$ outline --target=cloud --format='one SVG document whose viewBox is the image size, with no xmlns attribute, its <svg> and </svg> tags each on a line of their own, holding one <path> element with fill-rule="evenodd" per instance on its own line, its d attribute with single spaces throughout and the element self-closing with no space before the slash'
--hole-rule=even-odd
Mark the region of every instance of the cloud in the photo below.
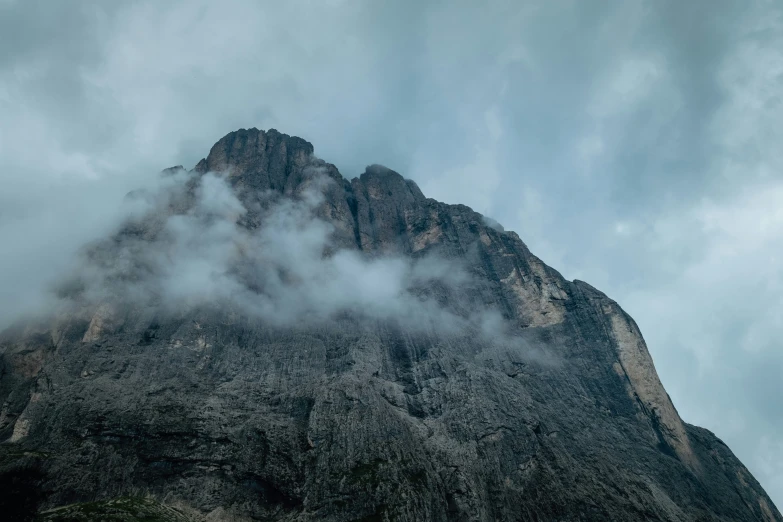
<svg viewBox="0 0 783 522">
<path fill-rule="evenodd" d="M 444 201 L 455 204 L 460 202 L 459 198 L 463 193 L 463 187 L 478 180 L 482 181 L 475 184 L 475 190 L 470 202 L 483 212 L 489 212 L 494 192 L 499 188 L 501 176 L 498 164 L 498 146 L 503 134 L 497 106 L 493 106 L 484 111 L 480 129 L 479 138 L 473 147 L 473 158 L 466 163 L 455 168 L 445 169 L 436 176 L 432 176 L 427 182 L 423 189 L 429 193 L 438 192 Z M 435 164 L 427 167 L 433 171 L 437 171 Z M 454 189 L 450 191 L 448 187 Z"/>
<path fill-rule="evenodd" d="M 777 181 L 750 186 L 727 200 L 706 199 L 679 215 L 669 215 L 642 233 L 641 241 L 647 244 L 646 252 L 655 259 L 673 258 L 675 249 L 688 248 L 677 263 L 665 263 L 650 274 L 659 283 L 655 290 L 643 287 L 626 293 L 622 302 L 632 314 L 642 318 L 640 323 L 649 344 L 661 353 L 676 353 L 677 357 L 657 357 L 656 363 L 670 393 L 679 399 L 676 404 L 682 416 L 688 421 L 715 429 L 757 474 L 762 484 L 779 484 L 779 466 L 771 464 L 779 456 L 771 450 L 780 445 L 779 433 L 783 430 L 783 410 L 777 398 L 783 393 L 779 377 L 783 371 L 783 354 L 780 343 L 783 333 L 780 311 L 783 306 L 783 272 L 779 240 L 783 235 L 783 184 Z M 773 459 L 765 466 L 757 465 L 768 458 Z M 753 408 L 743 408 L 740 404 L 754 404 Z"/>
<path fill-rule="evenodd" d="M 477 340 L 497 347 L 522 347 L 523 341 L 514 337 L 499 311 L 466 301 L 465 289 L 476 283 L 461 262 L 431 255 L 416 259 L 399 256 L 371 258 L 357 249 L 341 248 L 332 240 L 335 225 L 318 217 L 320 208 L 326 203 L 324 192 L 334 181 L 315 167 L 306 168 L 306 182 L 293 198 L 270 191 L 262 195 L 255 227 L 243 225 L 249 212 L 241 197 L 223 174 L 179 171 L 164 174 L 156 188 L 131 192 L 126 199 L 125 219 L 110 236 L 86 246 L 72 274 L 57 285 L 65 306 L 96 309 L 120 318 L 127 307 L 178 317 L 194 310 L 230 311 L 278 327 L 295 328 L 326 324 L 342 317 L 395 324 L 408 330 L 450 336 L 475 334 Z"/>
<path fill-rule="evenodd" d="M 0 259 L 0 328 L 6 327 L 20 315 L 35 312 L 49 312 L 51 303 L 50 288 L 79 263 L 79 250 L 85 243 L 97 240 L 112 232 L 122 221 L 131 209 L 119 204 L 131 186 L 152 182 L 152 177 L 134 176 L 131 181 L 127 177 L 98 180 L 73 179 L 44 181 L 39 179 L 21 180 L 17 183 L 6 181 L 0 194 L 0 243 L 4 252 Z"/>
</svg>

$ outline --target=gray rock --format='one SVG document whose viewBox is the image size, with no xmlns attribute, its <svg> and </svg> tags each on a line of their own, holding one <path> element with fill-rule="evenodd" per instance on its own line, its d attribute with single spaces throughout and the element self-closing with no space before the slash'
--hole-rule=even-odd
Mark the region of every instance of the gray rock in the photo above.
<svg viewBox="0 0 783 522">
<path fill-rule="evenodd" d="M 519 237 L 463 205 L 447 205 L 424 197 L 415 183 L 382 166 L 372 165 L 359 177 L 347 182 L 333 166 L 313 157 L 311 143 L 277 132 L 252 129 L 229 133 L 196 165 L 188 192 L 171 200 L 169 211 L 176 214 L 190 209 L 201 174 L 222 171 L 248 211 L 238 219 L 245 231 L 258 230 L 272 201 L 298 197 L 321 176 L 331 179 L 314 213 L 333 225 L 331 247 L 355 251 L 368 260 L 397 256 L 416 261 L 433 255 L 462 263 L 470 277 L 463 285 L 423 285 L 418 296 L 435 301 L 455 317 L 468 317 L 477 310 L 494 309 L 502 319 L 503 336 L 485 336 L 473 327 L 452 331 L 410 328 L 393 319 L 338 313 L 329 321 L 280 326 L 239 310 L 207 305 L 166 312 L 117 300 L 71 307 L 56 317 L 21 323 L 0 336 L 0 481 L 16 484 L 13 498 L 0 492 L 7 506 L 45 510 L 68 504 L 148 496 L 198 520 L 530 520 L 783 521 L 783 517 L 751 474 L 713 433 L 682 421 L 660 382 L 638 326 L 615 302 L 583 281 L 569 282 L 531 253 Z M 163 234 L 162 221 L 154 216 L 117 233 L 144 243 Z M 92 248 L 93 259 L 111 260 L 117 237 Z"/>
</svg>

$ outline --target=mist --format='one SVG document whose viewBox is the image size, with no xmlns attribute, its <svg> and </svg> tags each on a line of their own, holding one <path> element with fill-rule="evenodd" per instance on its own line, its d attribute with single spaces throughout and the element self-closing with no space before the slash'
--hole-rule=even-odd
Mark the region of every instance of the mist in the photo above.
<svg viewBox="0 0 783 522">
<path fill-rule="evenodd" d="M 132 186 L 155 185 L 155 175 L 137 175 L 91 179 L 75 178 L 55 179 L 48 183 L 5 183 L 0 198 L 0 242 L 2 249 L 0 260 L 0 330 L 24 315 L 49 313 L 53 306 L 52 288 L 81 263 L 80 252 L 83 245 L 109 235 L 128 217 L 131 209 L 122 204 L 124 196 Z"/>
<path fill-rule="evenodd" d="M 114 204 L 110 201 L 72 216 L 56 205 L 50 209 L 52 217 L 62 212 L 63 227 L 42 228 L 40 218 L 25 225 L 38 234 L 33 243 L 41 249 L 19 251 L 16 259 L 20 266 L 31 266 L 23 255 L 38 255 L 49 246 L 59 243 L 61 256 L 42 270 L 28 270 L 16 283 L 17 287 L 36 290 L 24 307 L 15 307 L 10 291 L 4 303 L 6 325 L 31 315 L 40 319 L 67 309 L 91 316 L 97 312 L 103 321 L 118 321 L 126 309 L 142 315 L 181 316 L 193 310 L 209 310 L 218 314 L 237 314 L 273 327 L 294 328 L 323 325 L 340 318 L 388 322 L 408 331 L 449 336 L 472 334 L 478 342 L 504 347 L 523 345 L 497 309 L 470 302 L 467 294 L 475 282 L 462 259 L 444 259 L 433 253 L 417 259 L 396 254 L 373 258 L 358 249 L 341 246 L 334 240 L 335 225 L 319 216 L 328 190 L 339 189 L 335 181 L 324 173 L 317 160 L 305 170 L 305 180 L 293 198 L 272 190 L 254 195 L 257 226 L 247 226 L 249 210 L 227 178 L 230 173 L 204 173 L 173 168 L 149 179 L 146 186 L 129 191 Z M 64 229 L 82 225 L 77 234 L 63 234 Z"/>
</svg>

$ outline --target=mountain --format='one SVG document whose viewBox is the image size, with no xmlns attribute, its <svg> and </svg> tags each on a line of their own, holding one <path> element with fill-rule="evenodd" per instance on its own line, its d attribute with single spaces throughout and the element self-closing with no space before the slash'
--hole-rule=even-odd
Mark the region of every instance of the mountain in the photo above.
<svg viewBox="0 0 783 522">
<path fill-rule="evenodd" d="M 126 520 L 601 521 L 783 521 L 783 517 L 751 474 L 713 433 L 682 421 L 660 381 L 638 327 L 616 302 L 583 281 L 568 281 L 532 254 L 518 236 L 463 205 L 448 205 L 425 197 L 413 181 L 377 164 L 349 182 L 330 164 L 314 157 L 311 143 L 278 132 L 241 129 L 224 136 L 190 172 L 178 166 L 161 173 L 160 187 L 128 194 L 129 216 L 112 236 L 85 247 L 81 267 L 57 288 L 53 310 L 17 323 L 0 334 L 0 506 L 12 519 L 67 520 Z"/>
</svg>

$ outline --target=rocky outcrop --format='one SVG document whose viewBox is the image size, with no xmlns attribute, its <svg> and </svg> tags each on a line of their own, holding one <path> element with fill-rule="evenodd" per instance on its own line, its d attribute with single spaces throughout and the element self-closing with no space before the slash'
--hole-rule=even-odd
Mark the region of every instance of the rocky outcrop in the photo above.
<svg viewBox="0 0 783 522">
<path fill-rule="evenodd" d="M 237 309 L 204 306 L 171 312 L 123 305 L 122 301 L 95 303 L 37 326 L 20 326 L 3 333 L 0 342 L 0 437 L 4 439 L 0 481 L 22 477 L 18 499 L 45 511 L 46 517 L 141 496 L 154 497 L 157 512 L 208 520 L 662 520 L 782 521 L 783 517 L 751 475 L 714 434 L 683 422 L 661 384 L 639 329 L 614 301 L 584 282 L 567 280 L 532 254 L 515 233 L 504 231 L 467 207 L 428 200 L 411 180 L 376 164 L 349 182 L 333 166 L 313 157 L 309 142 L 273 131 L 251 129 L 229 133 L 195 167 L 188 193 L 168 206 L 171 213 L 185 212 L 192 204 L 201 175 L 221 171 L 246 210 L 236 220 L 250 234 L 264 225 L 265 209 L 282 198 L 303 198 L 314 185 L 323 193 L 312 212 L 331 227 L 330 252 L 345 249 L 367 259 L 438 259 L 463 266 L 468 276 L 455 285 L 424 284 L 415 295 L 436 303 L 452 317 L 474 318 L 480 310 L 496 310 L 498 320 L 451 331 L 440 326 L 413 329 L 389 319 L 341 312 L 328 321 L 277 326 Z M 119 231 L 140 241 L 153 241 L 165 227 L 154 218 Z"/>
</svg>

